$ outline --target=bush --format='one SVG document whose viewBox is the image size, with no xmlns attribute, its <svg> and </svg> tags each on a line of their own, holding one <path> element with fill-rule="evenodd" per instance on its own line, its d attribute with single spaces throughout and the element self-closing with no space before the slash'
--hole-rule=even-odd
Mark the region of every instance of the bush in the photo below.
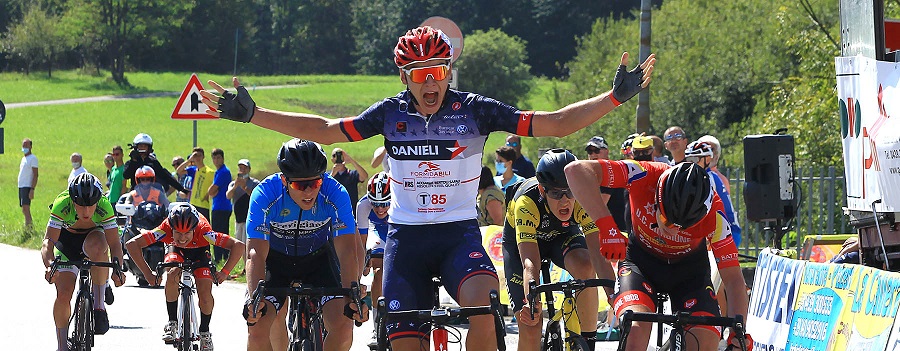
<svg viewBox="0 0 900 351">
<path fill-rule="evenodd" d="M 514 105 L 525 99 L 530 90 L 533 78 L 529 72 L 530 66 L 524 63 L 527 58 L 525 42 L 517 37 L 510 36 L 497 29 L 492 29 L 486 32 L 476 31 L 465 38 L 465 44 L 463 54 L 454 65 L 458 71 L 459 89 L 466 91 L 472 91 Z"/>
</svg>

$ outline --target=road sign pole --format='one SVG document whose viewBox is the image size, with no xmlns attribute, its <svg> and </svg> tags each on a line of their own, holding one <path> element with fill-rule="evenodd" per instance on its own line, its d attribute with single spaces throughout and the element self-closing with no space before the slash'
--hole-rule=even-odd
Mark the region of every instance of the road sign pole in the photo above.
<svg viewBox="0 0 900 351">
<path fill-rule="evenodd" d="M 197 120 L 193 120 L 193 147 L 197 147 L 198 143 L 198 127 Z"/>
</svg>

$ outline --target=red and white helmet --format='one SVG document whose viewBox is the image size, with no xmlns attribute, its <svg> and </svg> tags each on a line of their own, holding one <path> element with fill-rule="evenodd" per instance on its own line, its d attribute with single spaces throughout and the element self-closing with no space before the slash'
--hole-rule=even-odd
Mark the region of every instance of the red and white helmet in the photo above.
<svg viewBox="0 0 900 351">
<path fill-rule="evenodd" d="M 369 179 L 367 187 L 367 198 L 374 204 L 389 204 L 391 197 L 389 176 L 384 172 L 380 172 Z"/>
<path fill-rule="evenodd" d="M 155 172 L 152 167 L 145 165 L 138 169 L 135 173 L 135 179 L 139 182 L 143 179 L 149 178 L 155 181 Z"/>
<path fill-rule="evenodd" d="M 402 68 L 414 63 L 438 59 L 450 60 L 453 55 L 453 49 L 450 43 L 449 37 L 440 30 L 427 26 L 422 26 L 410 30 L 404 35 L 400 37 L 394 50 L 395 58 L 395 62 L 398 67 Z"/>
</svg>

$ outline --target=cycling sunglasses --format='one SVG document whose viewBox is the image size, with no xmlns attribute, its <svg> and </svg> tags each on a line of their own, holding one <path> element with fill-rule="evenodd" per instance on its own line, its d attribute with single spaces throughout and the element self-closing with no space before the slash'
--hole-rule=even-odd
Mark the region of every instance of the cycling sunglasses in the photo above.
<svg viewBox="0 0 900 351">
<path fill-rule="evenodd" d="M 445 79 L 449 76 L 450 68 L 447 64 L 434 66 L 422 67 L 407 69 L 402 69 L 413 83 L 419 84 L 424 83 L 430 74 L 437 82 Z"/>
<path fill-rule="evenodd" d="M 685 139 L 685 138 L 684 134 L 676 133 L 675 133 L 668 136 L 665 136 L 664 141 L 670 141 L 674 139 L 675 140 L 680 140 Z"/>
<path fill-rule="evenodd" d="M 385 208 L 390 206 L 390 202 L 388 201 L 384 201 L 386 202 L 371 202 L 372 206 L 376 208 Z"/>
<path fill-rule="evenodd" d="M 518 147 L 520 145 L 519 142 L 506 142 L 506 144 L 504 145 L 511 147 Z"/>
<path fill-rule="evenodd" d="M 546 190 L 546 195 L 550 198 L 556 200 L 560 200 L 564 196 L 570 199 L 575 198 L 570 188 L 551 188 Z"/>
<path fill-rule="evenodd" d="M 294 181 L 290 180 L 286 180 L 289 186 L 294 189 L 300 191 L 305 191 L 310 188 L 319 188 L 322 184 L 322 178 L 315 178 L 317 179 L 305 180 L 298 180 Z"/>
<path fill-rule="evenodd" d="M 142 178 L 137 178 L 137 180 L 139 183 L 145 181 L 155 182 L 155 178 L 151 177 L 140 177 Z"/>
</svg>

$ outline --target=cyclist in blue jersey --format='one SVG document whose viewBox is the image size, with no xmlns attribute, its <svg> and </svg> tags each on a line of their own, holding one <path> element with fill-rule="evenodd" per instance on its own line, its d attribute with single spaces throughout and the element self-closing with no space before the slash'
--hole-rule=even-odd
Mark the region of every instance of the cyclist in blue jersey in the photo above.
<svg viewBox="0 0 900 351">
<path fill-rule="evenodd" d="M 462 306 L 488 305 L 490 290 L 500 287 L 495 270 L 481 243 L 475 201 L 485 141 L 492 131 L 503 131 L 523 136 L 564 136 L 586 127 L 635 95 L 649 84 L 655 59 L 653 54 L 632 71 L 627 71 L 628 55 L 623 53 L 611 90 L 552 112 L 522 111 L 505 103 L 476 94 L 449 89 L 452 52 L 449 37 L 439 30 L 425 26 L 410 30 L 400 37 L 394 51 L 401 82 L 407 86 L 406 90 L 376 103 L 354 118 L 331 119 L 308 113 L 290 113 L 258 107 L 235 76 L 232 81 L 238 93 L 227 91 L 216 82 L 208 81 L 217 92 L 203 91 L 203 102 L 211 108 L 206 113 L 222 118 L 254 124 L 294 136 L 313 139 L 326 144 L 360 140 L 383 134 L 390 174 L 391 194 L 389 229 L 384 258 L 384 295 L 390 311 L 432 308 L 431 276 L 440 276 L 448 292 Z M 467 350 L 488 350 L 497 348 L 492 317 L 473 316 L 466 343 Z M 399 351 L 423 349 L 419 339 L 426 334 L 410 323 L 388 325 L 393 349 Z M 599 242 L 588 241 L 592 252 L 599 252 Z"/>
<path fill-rule="evenodd" d="M 358 282 L 362 251 L 349 197 L 345 189 L 333 178 L 326 174 L 327 159 L 323 150 L 317 143 L 307 140 L 293 139 L 283 144 L 277 158 L 280 172 L 267 177 L 252 191 L 247 223 L 248 250 L 247 271 L 248 292 L 255 291 L 258 281 L 264 279 L 268 288 L 286 288 L 295 280 L 318 287 L 350 287 L 352 282 Z M 255 317 L 248 310 L 250 303 L 249 298 L 244 307 L 244 315 L 248 323 L 248 350 L 273 350 L 270 334 L 276 318 L 283 321 L 288 310 L 284 308 L 286 296 L 266 293 L 264 304 L 260 304 Z M 325 341 L 326 350 L 349 350 L 352 342 L 352 323 L 343 314 L 346 306 L 351 305 L 348 298 L 329 299 L 325 298 L 323 308 L 324 325 L 328 332 Z M 367 310 L 354 316 L 360 322 L 367 320 Z"/>
<path fill-rule="evenodd" d="M 372 269 L 373 279 L 371 289 L 371 300 L 376 302 L 381 295 L 382 291 L 384 245 L 387 237 L 390 201 L 391 197 L 389 184 L 390 180 L 388 173 L 380 172 L 368 180 L 366 196 L 358 201 L 356 212 L 357 216 L 357 226 L 364 243 L 370 243 L 368 248 L 366 270 Z M 369 346 L 374 347 L 376 334 L 374 330 Z M 373 237 L 369 238 L 370 231 Z"/>
</svg>

